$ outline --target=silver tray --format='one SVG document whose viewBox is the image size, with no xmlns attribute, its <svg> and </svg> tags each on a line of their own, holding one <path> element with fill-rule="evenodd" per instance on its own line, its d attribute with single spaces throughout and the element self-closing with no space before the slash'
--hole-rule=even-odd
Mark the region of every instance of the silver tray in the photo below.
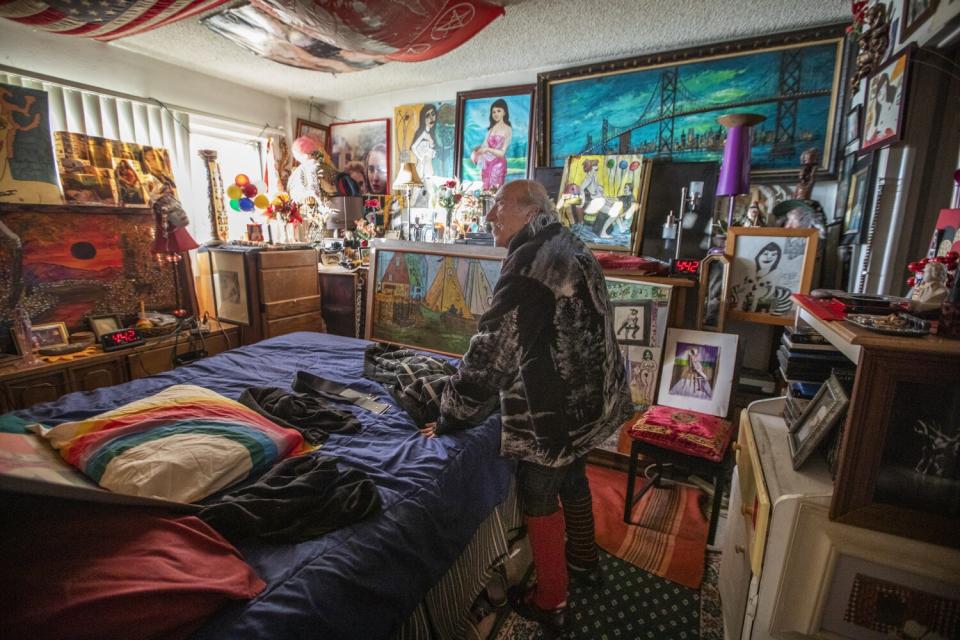
<svg viewBox="0 0 960 640">
<path fill-rule="evenodd" d="M 892 314 L 882 315 L 848 314 L 846 320 L 857 326 L 879 333 L 890 335 L 919 337 L 930 334 L 930 323 L 926 321 L 904 313 L 895 314 L 907 322 L 903 327 L 895 327 L 883 322 Z"/>
</svg>

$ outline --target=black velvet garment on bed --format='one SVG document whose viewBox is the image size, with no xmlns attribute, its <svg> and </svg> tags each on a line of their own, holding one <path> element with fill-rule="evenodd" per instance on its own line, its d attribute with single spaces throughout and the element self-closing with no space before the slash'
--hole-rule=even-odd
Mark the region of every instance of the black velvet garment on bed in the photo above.
<svg viewBox="0 0 960 640">
<path fill-rule="evenodd" d="M 293 393 L 274 387 L 253 387 L 245 390 L 239 398 L 240 403 L 282 426 L 299 430 L 310 444 L 318 445 L 326 441 L 330 433 L 346 433 L 355 432 L 360 429 L 360 422 L 353 414 L 346 410 L 334 407 L 328 398 L 315 392 Z"/>
<path fill-rule="evenodd" d="M 420 428 L 439 419 L 440 398 L 450 376 L 456 372 L 456 368 L 447 361 L 408 349 L 394 349 L 388 346 L 378 344 L 367 348 L 364 355 L 364 377 L 382 383 L 396 401 L 414 420 Z"/>
<path fill-rule="evenodd" d="M 382 500 L 374 483 L 364 472 L 354 469 L 338 470 L 336 458 L 315 453 L 286 459 L 279 463 L 256 482 L 223 496 L 220 501 L 202 509 L 197 515 L 234 544 L 252 537 L 279 542 L 302 542 L 366 518 L 380 509 Z"/>
</svg>

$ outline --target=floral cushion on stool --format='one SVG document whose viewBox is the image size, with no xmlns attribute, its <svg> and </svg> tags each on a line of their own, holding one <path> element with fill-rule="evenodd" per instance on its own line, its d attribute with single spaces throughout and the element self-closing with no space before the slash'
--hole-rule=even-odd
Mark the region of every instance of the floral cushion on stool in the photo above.
<svg viewBox="0 0 960 640">
<path fill-rule="evenodd" d="M 633 418 L 626 426 L 626 431 L 630 437 L 667 449 L 717 462 L 723 459 L 731 437 L 732 427 L 731 422 L 715 416 L 698 412 L 662 406 L 651 406 L 647 411 Z"/>
</svg>

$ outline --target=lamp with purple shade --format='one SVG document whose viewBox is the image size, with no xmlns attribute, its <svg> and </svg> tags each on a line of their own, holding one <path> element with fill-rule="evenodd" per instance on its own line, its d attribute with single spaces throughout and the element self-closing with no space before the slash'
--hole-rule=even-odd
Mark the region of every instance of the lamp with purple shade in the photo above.
<svg viewBox="0 0 960 640">
<path fill-rule="evenodd" d="M 736 197 L 750 192 L 751 142 L 751 128 L 766 119 L 761 114 L 737 113 L 718 117 L 717 122 L 728 130 L 721 165 L 716 196 L 729 196 L 727 223 L 727 229 L 733 226 L 733 217 Z"/>
</svg>

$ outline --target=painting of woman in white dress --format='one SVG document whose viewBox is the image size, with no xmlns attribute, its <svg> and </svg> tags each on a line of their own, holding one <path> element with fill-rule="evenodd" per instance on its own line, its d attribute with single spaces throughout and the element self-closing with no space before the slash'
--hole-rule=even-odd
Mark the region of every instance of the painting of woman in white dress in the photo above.
<svg viewBox="0 0 960 640">
<path fill-rule="evenodd" d="M 673 367 L 670 390 L 671 394 L 700 399 L 710 399 L 713 395 L 713 384 L 719 352 L 719 348 L 714 346 L 696 344 L 678 343 Z"/>
</svg>

